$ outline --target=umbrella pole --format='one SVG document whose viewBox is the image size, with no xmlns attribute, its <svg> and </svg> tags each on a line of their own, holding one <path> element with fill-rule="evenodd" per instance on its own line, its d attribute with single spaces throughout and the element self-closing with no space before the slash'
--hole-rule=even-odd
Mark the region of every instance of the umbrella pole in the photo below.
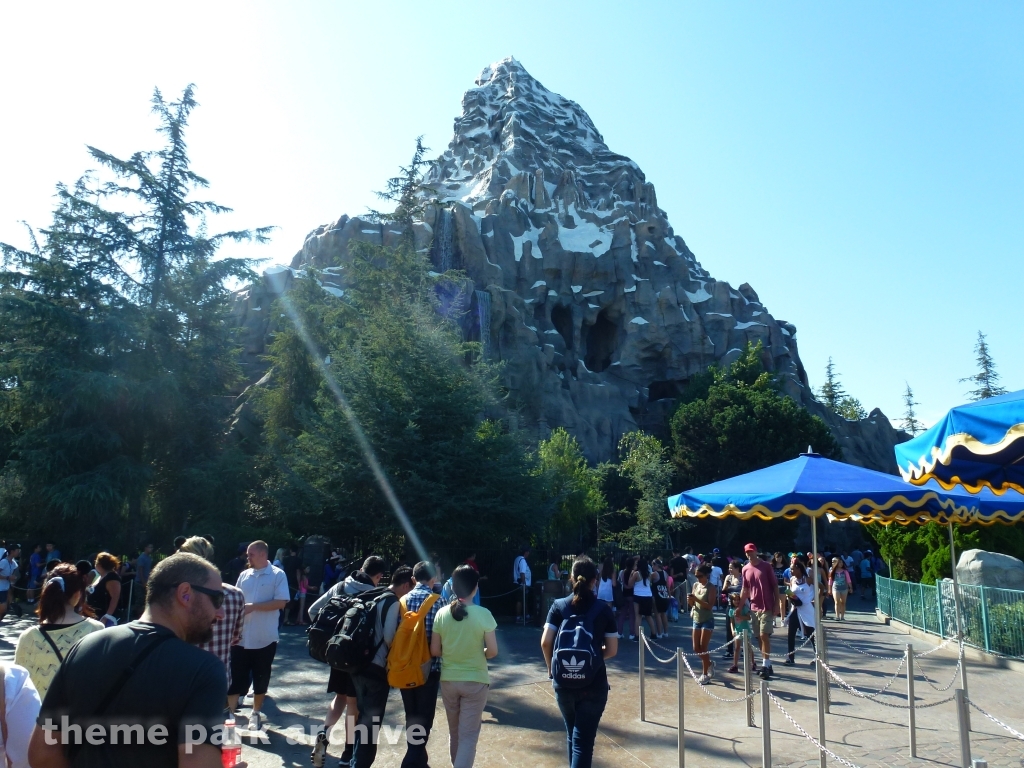
<svg viewBox="0 0 1024 768">
<path fill-rule="evenodd" d="M 818 557 L 817 526 L 817 519 L 811 516 L 813 563 L 813 587 L 815 616 L 814 633 L 815 653 L 817 658 L 823 659 L 823 654 L 821 605 Z M 820 663 L 815 664 L 817 706 L 818 714 L 818 737 L 821 745 L 825 746 L 825 701 L 826 695 L 823 689 L 826 683 L 824 670 Z M 819 755 L 821 768 L 825 768 L 826 762 L 826 754 L 820 750 Z"/>
<path fill-rule="evenodd" d="M 955 615 L 957 628 L 958 654 L 960 658 L 960 681 L 965 697 L 969 698 L 965 671 L 966 661 L 965 656 L 960 656 L 961 646 L 964 640 L 957 571 L 957 563 L 952 520 L 948 520 L 948 529 L 951 560 Z M 967 728 L 971 731 L 968 710 Z"/>
</svg>

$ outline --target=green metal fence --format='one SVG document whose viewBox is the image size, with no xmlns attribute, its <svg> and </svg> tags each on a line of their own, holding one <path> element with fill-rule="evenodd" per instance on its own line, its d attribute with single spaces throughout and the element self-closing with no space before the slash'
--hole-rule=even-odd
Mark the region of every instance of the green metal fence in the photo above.
<svg viewBox="0 0 1024 768">
<path fill-rule="evenodd" d="M 960 585 L 962 615 L 966 643 L 991 653 L 1024 658 L 1024 591 L 972 585 Z M 954 636 L 956 624 L 952 582 L 945 581 L 930 585 L 902 581 L 876 576 L 878 608 L 887 616 L 921 630 L 944 637 Z"/>
</svg>

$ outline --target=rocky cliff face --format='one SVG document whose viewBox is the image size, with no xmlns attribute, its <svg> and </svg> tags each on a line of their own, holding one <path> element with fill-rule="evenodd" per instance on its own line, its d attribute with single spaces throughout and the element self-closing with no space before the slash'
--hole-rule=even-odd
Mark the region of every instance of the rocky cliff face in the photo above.
<svg viewBox="0 0 1024 768">
<path fill-rule="evenodd" d="M 765 367 L 778 376 L 787 395 L 814 408 L 796 346 L 796 327 L 772 316 L 749 284 L 734 287 L 713 278 L 674 232 L 650 182 L 633 161 L 610 150 L 583 108 L 541 86 L 514 58 L 486 67 L 463 99 L 463 114 L 455 120 L 453 140 L 425 177 L 431 201 L 416 228 L 416 247 L 429 254 L 436 270 L 463 269 L 474 284 L 462 297 L 466 313 L 461 323 L 468 338 L 481 341 L 487 357 L 505 362 L 510 399 L 518 426 L 542 436 L 557 425 L 569 429 L 594 461 L 614 458 L 619 436 L 636 428 L 662 432 L 673 399 L 691 377 L 713 363 L 728 365 L 748 343 L 762 342 Z M 262 283 L 240 294 L 236 310 L 239 322 L 251 328 L 249 352 L 260 353 L 270 302 L 306 265 L 321 269 L 324 289 L 336 294 L 343 289 L 342 271 L 349 241 L 395 244 L 401 232 L 357 217 L 344 216 L 311 232 L 290 267 L 269 270 Z M 831 418 L 850 461 L 893 472 L 892 431 L 873 427 L 886 419 L 875 411 L 863 424 Z"/>
</svg>

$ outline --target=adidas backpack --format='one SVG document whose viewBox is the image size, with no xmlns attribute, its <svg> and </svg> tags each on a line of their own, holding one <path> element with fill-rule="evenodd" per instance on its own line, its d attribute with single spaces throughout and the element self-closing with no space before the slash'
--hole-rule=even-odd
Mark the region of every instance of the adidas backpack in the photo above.
<svg viewBox="0 0 1024 768">
<path fill-rule="evenodd" d="M 570 614 L 564 617 L 556 636 L 552 657 L 552 677 L 559 687 L 580 689 L 588 687 L 596 678 L 605 665 L 603 654 L 594 652 L 594 620 L 606 604 L 595 599 L 594 603 L 585 614 Z M 571 601 L 567 604 L 571 611 Z"/>
</svg>

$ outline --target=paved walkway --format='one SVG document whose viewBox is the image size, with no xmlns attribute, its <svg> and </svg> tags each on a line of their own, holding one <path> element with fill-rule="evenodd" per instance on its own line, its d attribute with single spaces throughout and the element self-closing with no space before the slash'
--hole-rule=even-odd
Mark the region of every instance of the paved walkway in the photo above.
<svg viewBox="0 0 1024 768">
<path fill-rule="evenodd" d="M 500 654 L 492 666 L 492 684 L 476 764 L 485 767 L 502 765 L 562 768 L 567 764 L 563 726 L 539 655 L 539 629 L 502 625 L 498 633 Z M 906 711 L 857 698 L 835 686 L 826 728 L 828 747 L 855 766 L 959 766 L 957 726 L 953 702 L 920 709 L 953 693 L 934 691 L 921 676 L 922 672 L 940 688 L 949 683 L 955 671 L 955 651 L 948 646 L 917 663 L 918 729 L 918 760 L 908 757 Z M 637 644 L 622 641 L 619 656 L 609 662 L 610 698 L 596 746 L 595 766 L 676 766 L 676 664 L 661 665 L 649 659 L 647 674 L 647 722 L 639 722 Z M 288 628 L 283 634 L 266 709 L 270 745 L 244 748 L 244 758 L 255 768 L 309 766 L 309 742 L 327 706 L 326 668 L 307 656 L 302 630 Z M 687 766 L 761 766 L 760 702 L 755 698 L 755 728 L 745 726 L 743 703 L 725 703 L 707 696 L 691 678 L 685 681 L 685 737 Z M 859 690 L 874 691 L 887 685 L 900 661 L 874 657 L 899 657 L 911 639 L 918 654 L 934 647 L 874 620 L 873 606 L 854 600 L 861 612 L 851 611 L 845 623 L 828 622 L 832 667 Z M 968 681 L 972 700 L 1024 733 L 1024 674 L 968 662 Z M 779 633 L 772 690 L 790 715 L 811 734 L 817 734 L 814 676 L 808 650 L 798 652 L 798 664 L 793 668 L 781 666 L 785 640 Z M 989 766 L 1024 766 L 1024 741 L 1018 741 L 977 712 L 973 712 L 972 757 L 986 759 Z M 774 706 L 771 712 L 773 766 L 818 766 L 817 751 Z M 447 723 L 440 700 L 429 750 L 434 768 L 450 764 L 447 755 Z M 718 658 L 718 675 L 707 691 L 723 698 L 742 697 L 742 676 L 725 673 L 728 663 Z M 18 629 L 30 622 L 6 620 L 0 627 L 0 658 L 11 658 Z M 660 646 L 690 650 L 688 622 L 680 621 Z M 381 745 L 376 766 L 398 768 L 404 753 L 404 745 Z M 879 699 L 890 704 L 906 703 L 906 681 L 904 672 Z M 384 724 L 394 727 L 404 723 L 400 696 L 393 690 Z M 725 642 L 721 619 L 711 647 Z M 303 728 L 303 742 L 289 744 L 287 736 Z M 655 648 L 660 656 L 669 657 L 672 651 Z M 842 639 L 862 652 L 840 644 Z"/>
</svg>

